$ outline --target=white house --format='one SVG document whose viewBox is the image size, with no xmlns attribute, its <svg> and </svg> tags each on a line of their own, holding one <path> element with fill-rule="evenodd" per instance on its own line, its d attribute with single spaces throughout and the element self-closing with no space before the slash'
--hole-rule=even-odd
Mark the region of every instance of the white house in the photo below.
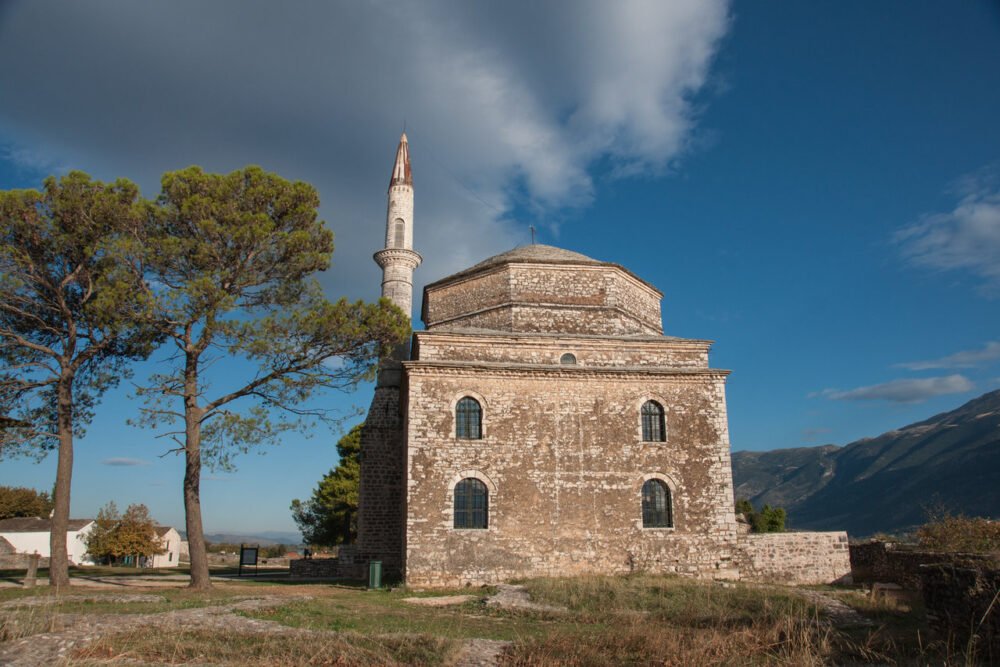
<svg viewBox="0 0 1000 667">
<path fill-rule="evenodd" d="M 0 520 L 0 536 L 13 546 L 17 553 L 36 554 L 46 558 L 50 557 L 50 540 L 51 520 L 32 517 L 25 518 L 12 518 Z M 67 539 L 67 554 L 71 563 L 77 565 L 90 565 L 94 563 L 86 553 L 85 539 L 94 526 L 94 519 L 70 519 L 68 524 Z"/>
<path fill-rule="evenodd" d="M 161 542 L 166 549 L 165 553 L 153 556 L 151 566 L 156 568 L 167 567 L 176 567 L 179 563 L 181 551 L 181 537 L 177 530 L 172 527 L 166 526 L 156 526 L 154 529 Z"/>
</svg>

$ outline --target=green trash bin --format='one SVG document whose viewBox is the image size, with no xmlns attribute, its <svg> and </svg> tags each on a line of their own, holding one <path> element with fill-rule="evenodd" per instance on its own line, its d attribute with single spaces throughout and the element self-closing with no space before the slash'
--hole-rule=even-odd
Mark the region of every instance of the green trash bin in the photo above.
<svg viewBox="0 0 1000 667">
<path fill-rule="evenodd" d="M 382 586 L 382 562 L 373 560 L 369 564 L 369 582 L 368 589 L 380 589 Z"/>
</svg>

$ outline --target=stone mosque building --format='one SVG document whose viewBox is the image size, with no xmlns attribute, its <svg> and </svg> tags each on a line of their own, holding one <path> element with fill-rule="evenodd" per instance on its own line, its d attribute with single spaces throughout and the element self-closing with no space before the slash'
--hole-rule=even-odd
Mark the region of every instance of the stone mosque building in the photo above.
<svg viewBox="0 0 1000 667">
<path fill-rule="evenodd" d="M 381 363 L 376 391 L 362 433 L 362 461 L 358 544 L 342 556 L 360 571 L 372 560 L 381 560 L 385 571 L 417 587 L 489 583 L 523 577 L 647 571 L 724 578 L 758 575 L 827 582 L 845 575 L 846 535 L 841 533 L 797 533 L 774 537 L 742 535 L 735 518 L 725 388 L 727 372 L 709 365 L 710 342 L 663 335 L 660 290 L 622 266 L 551 246 L 528 244 L 426 285 L 420 314 L 426 329 L 414 333 L 411 344 Z M 422 259 L 414 249 L 414 189 L 407 137 L 400 139 L 389 185 L 385 246 L 373 256 L 383 271 L 382 293 L 407 313 L 412 312 L 412 274 Z M 770 541 L 749 543 L 751 537 Z"/>
</svg>

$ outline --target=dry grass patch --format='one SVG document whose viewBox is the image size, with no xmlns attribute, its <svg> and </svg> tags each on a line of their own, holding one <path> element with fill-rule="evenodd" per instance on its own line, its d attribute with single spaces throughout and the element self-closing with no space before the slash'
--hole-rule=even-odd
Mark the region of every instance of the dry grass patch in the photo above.
<svg viewBox="0 0 1000 667">
<path fill-rule="evenodd" d="M 232 631 L 195 630 L 151 633 L 140 632 L 107 636 L 74 652 L 73 659 L 90 663 L 128 660 L 170 665 L 193 663 L 219 665 L 258 665 L 263 667 L 346 665 L 362 667 L 377 665 L 437 665 L 454 654 L 458 646 L 447 640 L 433 637 L 396 635 L 385 637 L 367 637 L 353 633 L 331 634 L 308 633 L 268 634 Z"/>
<path fill-rule="evenodd" d="M 62 627 L 57 615 L 51 608 L 37 607 L 0 612 L 0 644 L 24 638 L 30 636 L 58 630 Z"/>
</svg>

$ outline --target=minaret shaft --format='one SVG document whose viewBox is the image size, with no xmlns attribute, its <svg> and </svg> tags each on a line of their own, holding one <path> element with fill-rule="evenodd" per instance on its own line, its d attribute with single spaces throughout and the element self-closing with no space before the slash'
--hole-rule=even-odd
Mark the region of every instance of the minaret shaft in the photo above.
<svg viewBox="0 0 1000 667">
<path fill-rule="evenodd" d="M 421 256 L 413 250 L 413 226 L 414 194 L 407 138 L 405 132 L 401 137 L 397 150 L 388 192 L 385 241 L 384 248 L 374 254 L 374 260 L 383 269 L 382 296 L 389 299 L 412 319 L 412 273 L 422 260 Z"/>
</svg>

